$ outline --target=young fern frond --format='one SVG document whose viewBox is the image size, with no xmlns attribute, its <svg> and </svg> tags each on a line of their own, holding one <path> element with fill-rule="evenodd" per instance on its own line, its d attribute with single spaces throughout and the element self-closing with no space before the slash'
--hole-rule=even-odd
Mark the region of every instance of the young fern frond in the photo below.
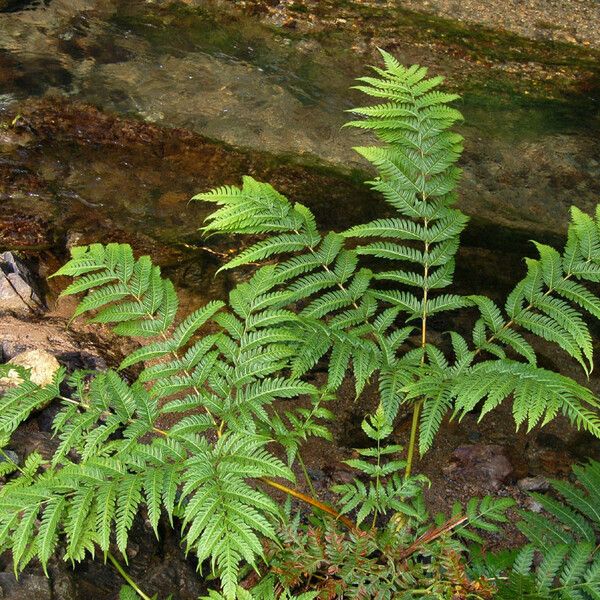
<svg viewBox="0 0 600 600">
<path fill-rule="evenodd" d="M 404 478 L 399 474 L 407 466 L 404 461 L 392 458 L 403 449 L 396 444 L 382 446 L 381 442 L 391 434 L 392 428 L 381 405 L 376 413 L 363 421 L 362 428 L 366 435 L 377 443 L 376 447 L 356 450 L 360 458 L 346 460 L 345 463 L 371 479 L 367 487 L 358 477 L 353 482 L 334 486 L 331 490 L 341 495 L 340 501 L 342 515 L 353 510 L 357 511 L 356 521 L 359 526 L 371 514 L 374 524 L 379 515 L 384 515 L 392 511 L 415 518 L 419 516 L 410 501 L 419 494 L 421 487 L 427 480 L 423 477 Z"/>
<path fill-rule="evenodd" d="M 244 561 L 255 567 L 256 558 L 264 556 L 259 536 L 276 539 L 276 532 L 272 521 L 280 516 L 279 506 L 263 492 L 248 485 L 245 480 L 250 477 L 259 478 L 265 476 L 294 479 L 289 469 L 264 449 L 266 439 L 233 432 L 222 436 L 212 448 L 203 440 L 197 444 L 197 448 L 186 464 L 185 484 L 182 491 L 183 525 L 186 532 L 185 541 L 188 550 L 193 549 L 197 556 L 199 564 L 209 557 L 220 573 L 223 590 L 226 598 L 235 598 L 240 563 Z"/>
</svg>

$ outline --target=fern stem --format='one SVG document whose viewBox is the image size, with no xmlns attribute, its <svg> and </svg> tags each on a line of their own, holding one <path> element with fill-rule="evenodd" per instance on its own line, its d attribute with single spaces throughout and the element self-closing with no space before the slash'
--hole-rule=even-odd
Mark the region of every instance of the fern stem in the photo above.
<svg viewBox="0 0 600 600">
<path fill-rule="evenodd" d="M 380 501 L 380 480 L 381 458 L 381 440 L 378 435 L 377 442 L 377 470 L 375 488 L 375 492 L 377 503 L 381 502 Z M 376 527 L 378 512 L 377 508 L 375 508 L 372 521 L 371 527 L 372 531 Z"/>
<path fill-rule="evenodd" d="M 407 453 L 407 458 L 405 470 L 405 479 L 409 478 L 411 474 L 414 457 L 414 452 L 416 444 L 416 439 L 417 437 L 420 412 L 423 402 L 421 399 L 416 402 L 413 410 L 409 443 Z"/>
<path fill-rule="evenodd" d="M 341 522 L 352 531 L 357 532 L 361 530 L 348 518 L 337 511 L 332 507 L 316 499 L 294 489 L 261 476 L 260 481 L 273 488 L 283 492 L 325 512 Z"/>
<path fill-rule="evenodd" d="M 428 531 L 423 534 L 409 546 L 400 553 L 399 560 L 404 560 L 416 551 L 419 547 L 436 539 L 442 535 L 454 529 L 468 520 L 468 517 L 459 515 L 450 519 L 441 525 Z"/>
<path fill-rule="evenodd" d="M 108 551 L 107 556 L 108 558 L 114 566 L 121 576 L 134 591 L 144 600 L 152 600 L 149 596 L 144 593 L 135 582 L 124 569 L 114 556 Z"/>
<path fill-rule="evenodd" d="M 411 425 L 411 432 L 407 452 L 407 458 L 405 470 L 405 479 L 409 478 L 411 474 L 414 457 L 414 453 L 417 441 L 418 428 L 420 413 L 423 402 L 420 398 L 415 404 L 413 411 Z M 423 272 L 423 292 L 421 324 L 421 346 L 423 353 L 421 360 L 421 366 L 425 361 L 425 349 L 427 342 L 427 314 L 428 292 L 428 284 L 429 264 L 425 261 Z M 429 251 L 429 242 L 424 241 L 424 255 L 426 256 Z M 428 220 L 424 218 L 424 229 L 427 230 L 428 226 Z M 427 200 L 423 192 L 423 203 Z"/>
<path fill-rule="evenodd" d="M 308 473 L 307 468 L 299 451 L 297 455 L 298 462 L 301 468 L 304 477 L 308 487 L 311 493 L 312 497 L 316 499 L 318 495 L 315 489 L 311 479 Z"/>
</svg>

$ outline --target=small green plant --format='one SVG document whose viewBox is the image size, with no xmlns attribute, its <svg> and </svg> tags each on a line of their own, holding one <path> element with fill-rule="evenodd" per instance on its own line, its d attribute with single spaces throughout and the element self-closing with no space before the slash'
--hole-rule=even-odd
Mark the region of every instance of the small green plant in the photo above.
<svg viewBox="0 0 600 600">
<path fill-rule="evenodd" d="M 473 576 L 484 576 L 497 581 L 497 599 L 508 600 L 525 598 L 533 600 L 551 600 L 557 598 L 591 600 L 598 597 L 600 586 L 600 558 L 597 553 L 600 530 L 600 463 L 591 460 L 587 465 L 573 467 L 575 484 L 562 481 L 551 481 L 554 495 L 533 493 L 533 498 L 547 511 L 547 515 L 521 510 L 522 519 L 517 525 L 530 542 L 511 556 L 493 554 L 474 556 L 470 567 Z"/>
<path fill-rule="evenodd" d="M 32 411 L 56 397 L 64 404 L 53 425 L 59 444 L 50 462 L 33 452 L 21 466 L 0 463 L 8 481 L 0 490 L 0 548 L 11 551 L 16 573 L 36 558 L 45 567 L 59 547 L 73 564 L 98 551 L 128 577 L 113 554 L 126 556 L 128 537 L 136 514 L 143 509 L 156 533 L 162 516 L 182 531 L 184 550 L 196 556 L 199 570 L 219 575 L 221 587 L 207 596 L 214 599 L 331 598 L 491 598 L 510 589 L 513 598 L 591 598 L 600 596 L 600 571 L 580 571 L 594 552 L 589 538 L 564 567 L 558 564 L 568 553 L 551 553 L 541 569 L 533 567 L 534 546 L 523 551 L 513 566 L 467 568 L 487 534 L 499 532 L 512 501 L 487 497 L 456 506 L 452 515 L 429 518 L 421 492 L 425 478 L 412 475 L 416 453 L 429 450 L 444 418 L 478 410 L 481 417 L 509 399 L 516 424 L 530 429 L 563 414 L 577 427 L 600 437 L 599 401 L 591 390 L 571 379 L 538 366 L 532 339 L 537 337 L 557 345 L 589 373 L 592 369 L 592 339 L 581 312 L 600 318 L 600 300 L 585 284 L 600 281 L 600 211 L 594 218 L 574 208 L 564 251 L 536 243 L 539 259 L 527 259 L 527 273 L 501 307 L 485 296 L 449 294 L 460 235 L 468 220 L 455 206 L 462 138 L 450 129 L 462 116 L 449 105 L 459 97 L 438 90 L 443 78 L 427 78 L 424 67 L 404 67 L 383 51 L 384 67 L 359 80 L 358 88 L 383 103 L 352 111 L 362 118 L 349 124 L 375 132 L 380 144 L 356 150 L 374 165 L 377 175 L 370 185 L 389 202 L 390 215 L 342 232 L 321 233 L 309 208 L 291 203 L 268 184 L 246 177 L 241 188 L 223 187 L 195 197 L 218 205 L 203 230 L 208 234 L 263 235 L 221 268 L 253 266 L 253 274 L 230 293 L 228 304 L 213 301 L 177 323 L 178 294 L 148 257 L 135 258 L 129 245 L 99 244 L 73 249 L 71 260 L 55 274 L 75 278 L 62 294 L 85 294 L 74 315 L 92 314 L 91 322 L 110 324 L 116 334 L 145 340 L 116 370 L 95 373 L 59 371 L 53 385 L 41 389 L 27 380 L 0 400 L 0 432 L 3 445 Z M 335 487 L 339 508 L 318 499 L 302 458 L 303 443 L 311 436 L 329 437 L 327 403 L 350 376 L 358 397 L 370 380 L 378 384 L 380 407 L 362 423 L 373 445 L 346 462 L 358 472 L 354 481 Z M 443 344 L 433 344 L 428 330 L 439 314 L 464 309 L 474 316 L 470 335 L 449 331 Z M 596 539 L 598 531 L 581 524 L 588 515 L 563 487 L 564 502 L 545 500 L 542 505 Z M 401 407 L 412 410 L 412 427 L 406 453 L 389 439 Z M 313 509 L 309 516 L 273 499 L 275 489 Z M 121 597 L 149 597 L 130 580 Z M 121 370 L 138 365 L 140 372 L 133 380 L 125 380 Z M 575 592 L 562 581 L 578 566 Z M 306 492 L 297 488 L 293 467 L 304 473 Z M 521 528 L 529 533 L 541 523 L 528 515 Z M 313 374 L 320 365 L 327 366 L 325 378 Z M 512 568 L 508 585 L 500 576 Z"/>
</svg>

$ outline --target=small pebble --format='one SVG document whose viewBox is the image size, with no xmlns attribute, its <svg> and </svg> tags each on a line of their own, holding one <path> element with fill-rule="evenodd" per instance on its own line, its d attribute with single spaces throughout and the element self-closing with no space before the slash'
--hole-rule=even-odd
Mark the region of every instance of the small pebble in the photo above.
<svg viewBox="0 0 600 600">
<path fill-rule="evenodd" d="M 517 482 L 517 486 L 523 491 L 527 492 L 540 491 L 545 491 L 549 489 L 549 484 L 545 477 L 541 476 L 535 476 L 533 477 L 528 477 L 521 479 Z"/>
</svg>

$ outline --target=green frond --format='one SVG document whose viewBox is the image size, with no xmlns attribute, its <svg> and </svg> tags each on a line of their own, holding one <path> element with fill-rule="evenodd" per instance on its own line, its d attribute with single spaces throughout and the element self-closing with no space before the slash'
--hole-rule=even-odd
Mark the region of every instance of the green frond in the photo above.
<svg viewBox="0 0 600 600">
<path fill-rule="evenodd" d="M 571 218 L 574 231 L 579 243 L 579 251 L 585 261 L 592 261 L 596 262 L 600 257 L 600 232 L 594 219 L 576 207 L 574 205 L 571 209 Z"/>
<path fill-rule="evenodd" d="M 548 593 L 549 593 L 566 556 L 570 547 L 566 545 L 556 545 L 545 554 L 542 562 L 536 572 L 536 582 L 538 587 Z"/>
<path fill-rule="evenodd" d="M 213 449 L 204 446 L 204 451 L 189 460 L 183 497 L 188 499 L 184 511 L 185 539 L 188 549 L 194 549 L 200 563 L 208 557 L 219 572 L 225 597 L 234 598 L 242 559 L 252 564 L 264 553 L 257 534 L 275 539 L 276 535 L 272 520 L 280 514 L 277 505 L 263 492 L 249 487 L 244 481 L 244 477 L 284 477 L 291 480 L 292 475 L 288 468 L 266 452 L 263 447 L 266 441 L 240 434 L 229 434 L 222 437 Z"/>
<path fill-rule="evenodd" d="M 93 311 L 97 314 L 90 319 L 94 322 L 114 324 L 114 332 L 120 335 L 148 337 L 157 335 L 165 331 L 173 324 L 178 305 L 177 296 L 170 281 L 162 279 L 159 267 L 152 265 L 148 257 L 142 257 L 135 262 L 130 246 L 123 244 L 109 244 L 105 246 L 95 245 L 72 249 L 72 259 L 54 275 L 69 275 L 78 278 L 62 292 L 62 295 L 70 295 L 86 291 L 88 292 L 76 309 L 74 317 Z"/>
<path fill-rule="evenodd" d="M 56 496 L 49 499 L 45 506 L 38 532 L 38 556 L 46 574 L 47 565 L 56 548 L 60 531 L 59 529 L 66 504 L 64 497 Z"/>
<path fill-rule="evenodd" d="M 137 592 L 133 588 L 129 586 L 122 586 L 119 592 L 119 600 L 139 600 L 139 596 Z"/>
<path fill-rule="evenodd" d="M 278 232 L 288 232 L 301 229 L 306 226 L 306 215 L 296 207 L 292 207 L 288 200 L 268 184 L 258 182 L 250 177 L 244 177 L 242 188 L 229 187 L 221 188 L 194 196 L 193 200 L 213 202 L 223 207 L 210 215 L 203 230 L 208 233 L 215 231 L 234 233 L 256 234 Z"/>
<path fill-rule="evenodd" d="M 291 253 L 298 251 L 304 250 L 308 247 L 314 246 L 320 239 L 307 234 L 284 233 L 267 239 L 257 243 L 243 251 L 230 261 L 221 267 L 221 270 L 231 269 L 239 266 L 266 259 L 275 255 Z"/>
<path fill-rule="evenodd" d="M 84 486 L 75 491 L 74 496 L 69 505 L 66 527 L 67 549 L 65 556 L 73 563 L 83 559 L 87 550 L 93 547 L 93 543 L 90 538 L 93 533 L 90 529 L 90 519 L 88 518 L 93 516 L 95 493 L 94 487 L 90 486 Z"/>
<path fill-rule="evenodd" d="M 404 312 L 407 312 L 411 316 L 420 314 L 421 310 L 421 303 L 414 295 L 407 292 L 394 290 L 386 291 L 382 290 L 372 293 L 375 297 L 391 304 Z"/>
<path fill-rule="evenodd" d="M 600 496 L 600 464 L 593 460 L 583 466 L 575 466 L 573 470 L 578 486 L 564 481 L 552 481 L 551 485 L 558 496 L 533 494 L 534 498 L 539 502 L 546 512 L 539 514 L 521 510 L 522 521 L 517 524 L 520 530 L 546 556 L 552 556 L 553 550 L 558 543 L 573 550 L 568 561 L 561 561 L 554 573 L 554 577 L 558 577 L 559 567 L 563 568 L 560 581 L 567 586 L 569 582 L 575 584 L 583 575 L 583 570 L 589 566 L 600 530 L 600 511 L 597 506 Z M 600 574 L 590 566 L 585 577 L 593 577 L 600 587 Z"/>
<path fill-rule="evenodd" d="M 568 354 L 580 363 L 587 373 L 589 368 L 582 354 L 582 346 L 570 329 L 566 319 L 561 318 L 561 322 L 556 321 L 553 317 L 543 314 L 536 313 L 529 310 L 522 310 L 519 314 L 514 317 L 515 322 L 527 330 L 548 341 L 556 343 L 559 346 Z M 587 343 L 583 346 L 587 351 Z"/>
<path fill-rule="evenodd" d="M 222 308 L 226 305 L 220 301 L 211 301 L 203 307 L 190 314 L 173 332 L 171 336 L 171 350 L 176 350 L 186 345 L 197 331 Z"/>
<path fill-rule="evenodd" d="M 432 315 L 441 312 L 449 311 L 470 306 L 471 302 L 468 297 L 463 297 L 452 294 L 446 294 L 433 298 L 427 305 L 427 314 Z"/>
<path fill-rule="evenodd" d="M 25 379 L 20 385 L 8 389 L 0 398 L 0 435 L 10 436 L 22 422 L 26 420 L 35 410 L 46 405 L 60 394 L 60 386 L 66 375 L 66 371 L 62 366 L 54 375 L 52 383 L 46 386 L 41 387 L 29 380 L 27 371 L 21 371 L 21 377 Z M 14 369 L 11 364 L 3 365 L 2 374 L 6 374 Z"/>
<path fill-rule="evenodd" d="M 531 495 L 548 513 L 552 514 L 561 526 L 569 536 L 575 536 L 575 538 L 593 543 L 596 539 L 596 535 L 592 526 L 587 522 L 586 518 L 565 504 L 549 496 L 535 493 Z"/>
<path fill-rule="evenodd" d="M 489 328 L 492 333 L 497 334 L 501 331 L 505 323 L 505 319 L 497 305 L 488 297 L 471 295 L 469 298 L 479 309 L 485 325 Z"/>
<path fill-rule="evenodd" d="M 117 494 L 115 528 L 117 546 L 125 559 L 127 560 L 126 550 L 129 531 L 133 523 L 133 519 L 142 500 L 141 487 L 142 489 L 142 480 L 138 477 L 132 476 L 123 480 L 119 487 Z"/>
<path fill-rule="evenodd" d="M 513 330 L 507 328 L 499 331 L 495 334 L 496 339 L 510 347 L 513 351 L 522 356 L 531 364 L 535 366 L 537 362 L 537 358 L 534 350 L 531 345 L 527 342 L 521 334 Z"/>
<path fill-rule="evenodd" d="M 464 513 L 466 517 L 466 521 L 457 528 L 456 532 L 459 536 L 471 541 L 479 543 L 484 543 L 478 532 L 496 533 L 500 533 L 500 526 L 509 521 L 506 513 L 515 503 L 512 498 L 495 498 L 490 496 L 486 496 L 480 500 L 476 498 L 471 498 L 468 502 L 465 508 Z M 453 511 L 456 515 L 462 512 L 461 504 L 456 504 Z"/>
<path fill-rule="evenodd" d="M 419 427 L 419 451 L 421 455 L 425 454 L 431 447 L 444 417 L 448 414 L 452 407 L 452 395 L 450 390 L 442 389 L 438 394 L 427 397 L 423 403 Z"/>
<path fill-rule="evenodd" d="M 390 422 L 393 422 L 397 415 L 401 404 L 404 400 L 404 388 L 411 380 L 415 371 L 403 363 L 398 363 L 381 369 L 379 375 L 379 385 L 380 401 L 383 407 L 384 412 Z"/>
<path fill-rule="evenodd" d="M 554 285 L 554 290 L 557 294 L 570 301 L 576 304 L 596 318 L 600 319 L 600 299 L 582 285 L 573 281 L 563 279 Z"/>
<path fill-rule="evenodd" d="M 423 238 L 425 234 L 424 228 L 417 223 L 406 219 L 389 218 L 387 219 L 379 219 L 366 224 L 358 225 L 343 233 L 344 237 L 377 237 L 408 240 L 419 240 Z"/>
<path fill-rule="evenodd" d="M 500 359 L 478 363 L 463 371 L 452 384 L 452 393 L 455 400 L 455 411 L 463 414 L 471 410 L 482 400 L 481 417 L 494 408 L 513 393 L 515 395 L 513 411 L 517 424 L 527 421 L 529 430 L 539 422 L 546 423 L 560 411 L 578 427 L 585 428 L 596 435 L 600 435 L 600 419 L 597 413 L 598 400 L 591 391 L 565 376 L 529 364 Z"/>
<path fill-rule="evenodd" d="M 98 537 L 98 545 L 105 554 L 109 551 L 111 540 L 111 534 L 113 530 L 113 523 L 115 519 L 117 492 L 117 482 L 110 482 L 105 485 L 100 486 L 97 496 L 96 528 Z"/>
</svg>

